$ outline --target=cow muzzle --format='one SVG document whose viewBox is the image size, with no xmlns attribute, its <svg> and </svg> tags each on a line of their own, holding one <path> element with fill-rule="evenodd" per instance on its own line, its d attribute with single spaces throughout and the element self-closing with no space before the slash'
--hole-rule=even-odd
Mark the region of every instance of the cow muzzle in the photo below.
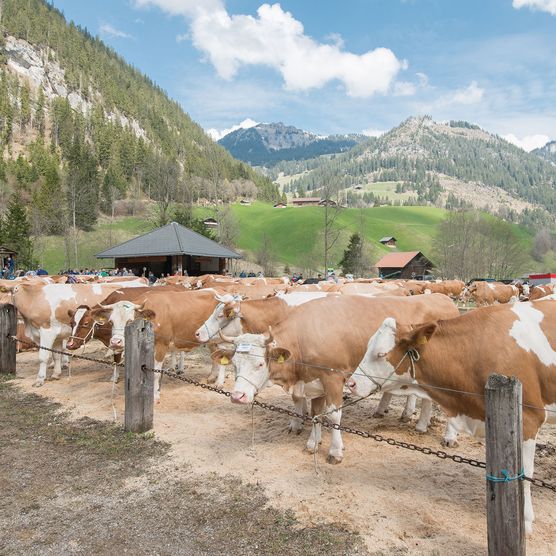
<svg viewBox="0 0 556 556">
<path fill-rule="evenodd" d="M 231 399 L 232 403 L 241 404 L 246 404 L 250 403 L 247 395 L 245 392 L 235 391 L 234 390 L 231 394 Z"/>
<path fill-rule="evenodd" d="M 123 350 L 124 346 L 124 339 L 120 337 L 116 336 L 112 336 L 114 337 L 111 337 L 109 347 L 114 351 L 119 351 Z"/>
</svg>

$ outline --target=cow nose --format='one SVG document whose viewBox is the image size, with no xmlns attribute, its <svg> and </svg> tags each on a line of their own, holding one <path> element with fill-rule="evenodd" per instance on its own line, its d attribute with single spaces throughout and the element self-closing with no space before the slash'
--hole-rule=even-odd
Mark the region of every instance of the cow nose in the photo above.
<svg viewBox="0 0 556 556">
<path fill-rule="evenodd" d="M 122 345 L 122 340 L 119 338 L 112 338 L 110 343 L 111 343 L 112 346 L 118 347 Z"/>
<path fill-rule="evenodd" d="M 197 330 L 195 333 L 195 337 L 198 338 L 200 337 L 200 332 Z"/>
<path fill-rule="evenodd" d="M 71 349 L 75 348 L 74 347 L 73 340 L 71 340 L 66 343 L 66 348 Z"/>
<path fill-rule="evenodd" d="M 349 378 L 346 384 L 347 386 L 350 390 L 354 390 L 356 387 L 356 383 L 354 379 L 353 378 Z"/>
<path fill-rule="evenodd" d="M 237 404 L 247 403 L 246 396 L 246 394 L 242 392 L 234 391 L 231 395 L 231 399 L 232 403 L 239 403 Z"/>
</svg>

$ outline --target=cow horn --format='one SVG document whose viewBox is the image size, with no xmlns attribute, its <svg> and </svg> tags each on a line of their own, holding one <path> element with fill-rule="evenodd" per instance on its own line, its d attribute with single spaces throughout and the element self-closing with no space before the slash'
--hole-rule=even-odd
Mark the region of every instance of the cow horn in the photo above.
<svg viewBox="0 0 556 556">
<path fill-rule="evenodd" d="M 269 326 L 268 339 L 265 334 L 265 345 L 268 345 L 273 342 L 274 338 L 272 332 L 272 328 L 273 327 Z"/>
<path fill-rule="evenodd" d="M 105 305 L 104 305 L 100 303 L 97 305 L 103 309 L 113 309 L 116 304 L 116 303 Z"/>
<path fill-rule="evenodd" d="M 220 337 L 224 342 L 229 343 L 234 343 L 234 339 L 235 338 L 224 335 L 220 329 L 219 332 Z"/>
</svg>

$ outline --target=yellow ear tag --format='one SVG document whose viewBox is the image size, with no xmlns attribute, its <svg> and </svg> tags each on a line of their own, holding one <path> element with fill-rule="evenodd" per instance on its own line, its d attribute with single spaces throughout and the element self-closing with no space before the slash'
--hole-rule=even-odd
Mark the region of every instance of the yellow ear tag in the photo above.
<svg viewBox="0 0 556 556">
<path fill-rule="evenodd" d="M 284 363 L 285 359 L 284 355 L 281 354 L 278 358 L 277 361 L 279 363 Z"/>
<path fill-rule="evenodd" d="M 423 336 L 424 337 L 421 337 L 418 343 L 419 345 L 423 345 L 427 344 L 427 338 Z"/>
<path fill-rule="evenodd" d="M 226 365 L 229 364 L 229 359 L 225 356 L 223 356 L 220 361 L 221 366 L 222 365 Z"/>
</svg>

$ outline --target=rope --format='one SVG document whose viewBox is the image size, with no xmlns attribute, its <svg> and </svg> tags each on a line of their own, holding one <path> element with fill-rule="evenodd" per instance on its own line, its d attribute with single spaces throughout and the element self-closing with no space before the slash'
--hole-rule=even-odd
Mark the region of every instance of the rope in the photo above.
<svg viewBox="0 0 556 556">
<path fill-rule="evenodd" d="M 504 469 L 501 471 L 502 477 L 498 477 L 489 475 L 486 475 L 486 479 L 491 482 L 496 483 L 505 483 L 514 481 L 519 480 L 524 480 L 525 476 L 523 467 L 521 471 L 517 476 L 510 476 L 508 470 Z"/>
</svg>

